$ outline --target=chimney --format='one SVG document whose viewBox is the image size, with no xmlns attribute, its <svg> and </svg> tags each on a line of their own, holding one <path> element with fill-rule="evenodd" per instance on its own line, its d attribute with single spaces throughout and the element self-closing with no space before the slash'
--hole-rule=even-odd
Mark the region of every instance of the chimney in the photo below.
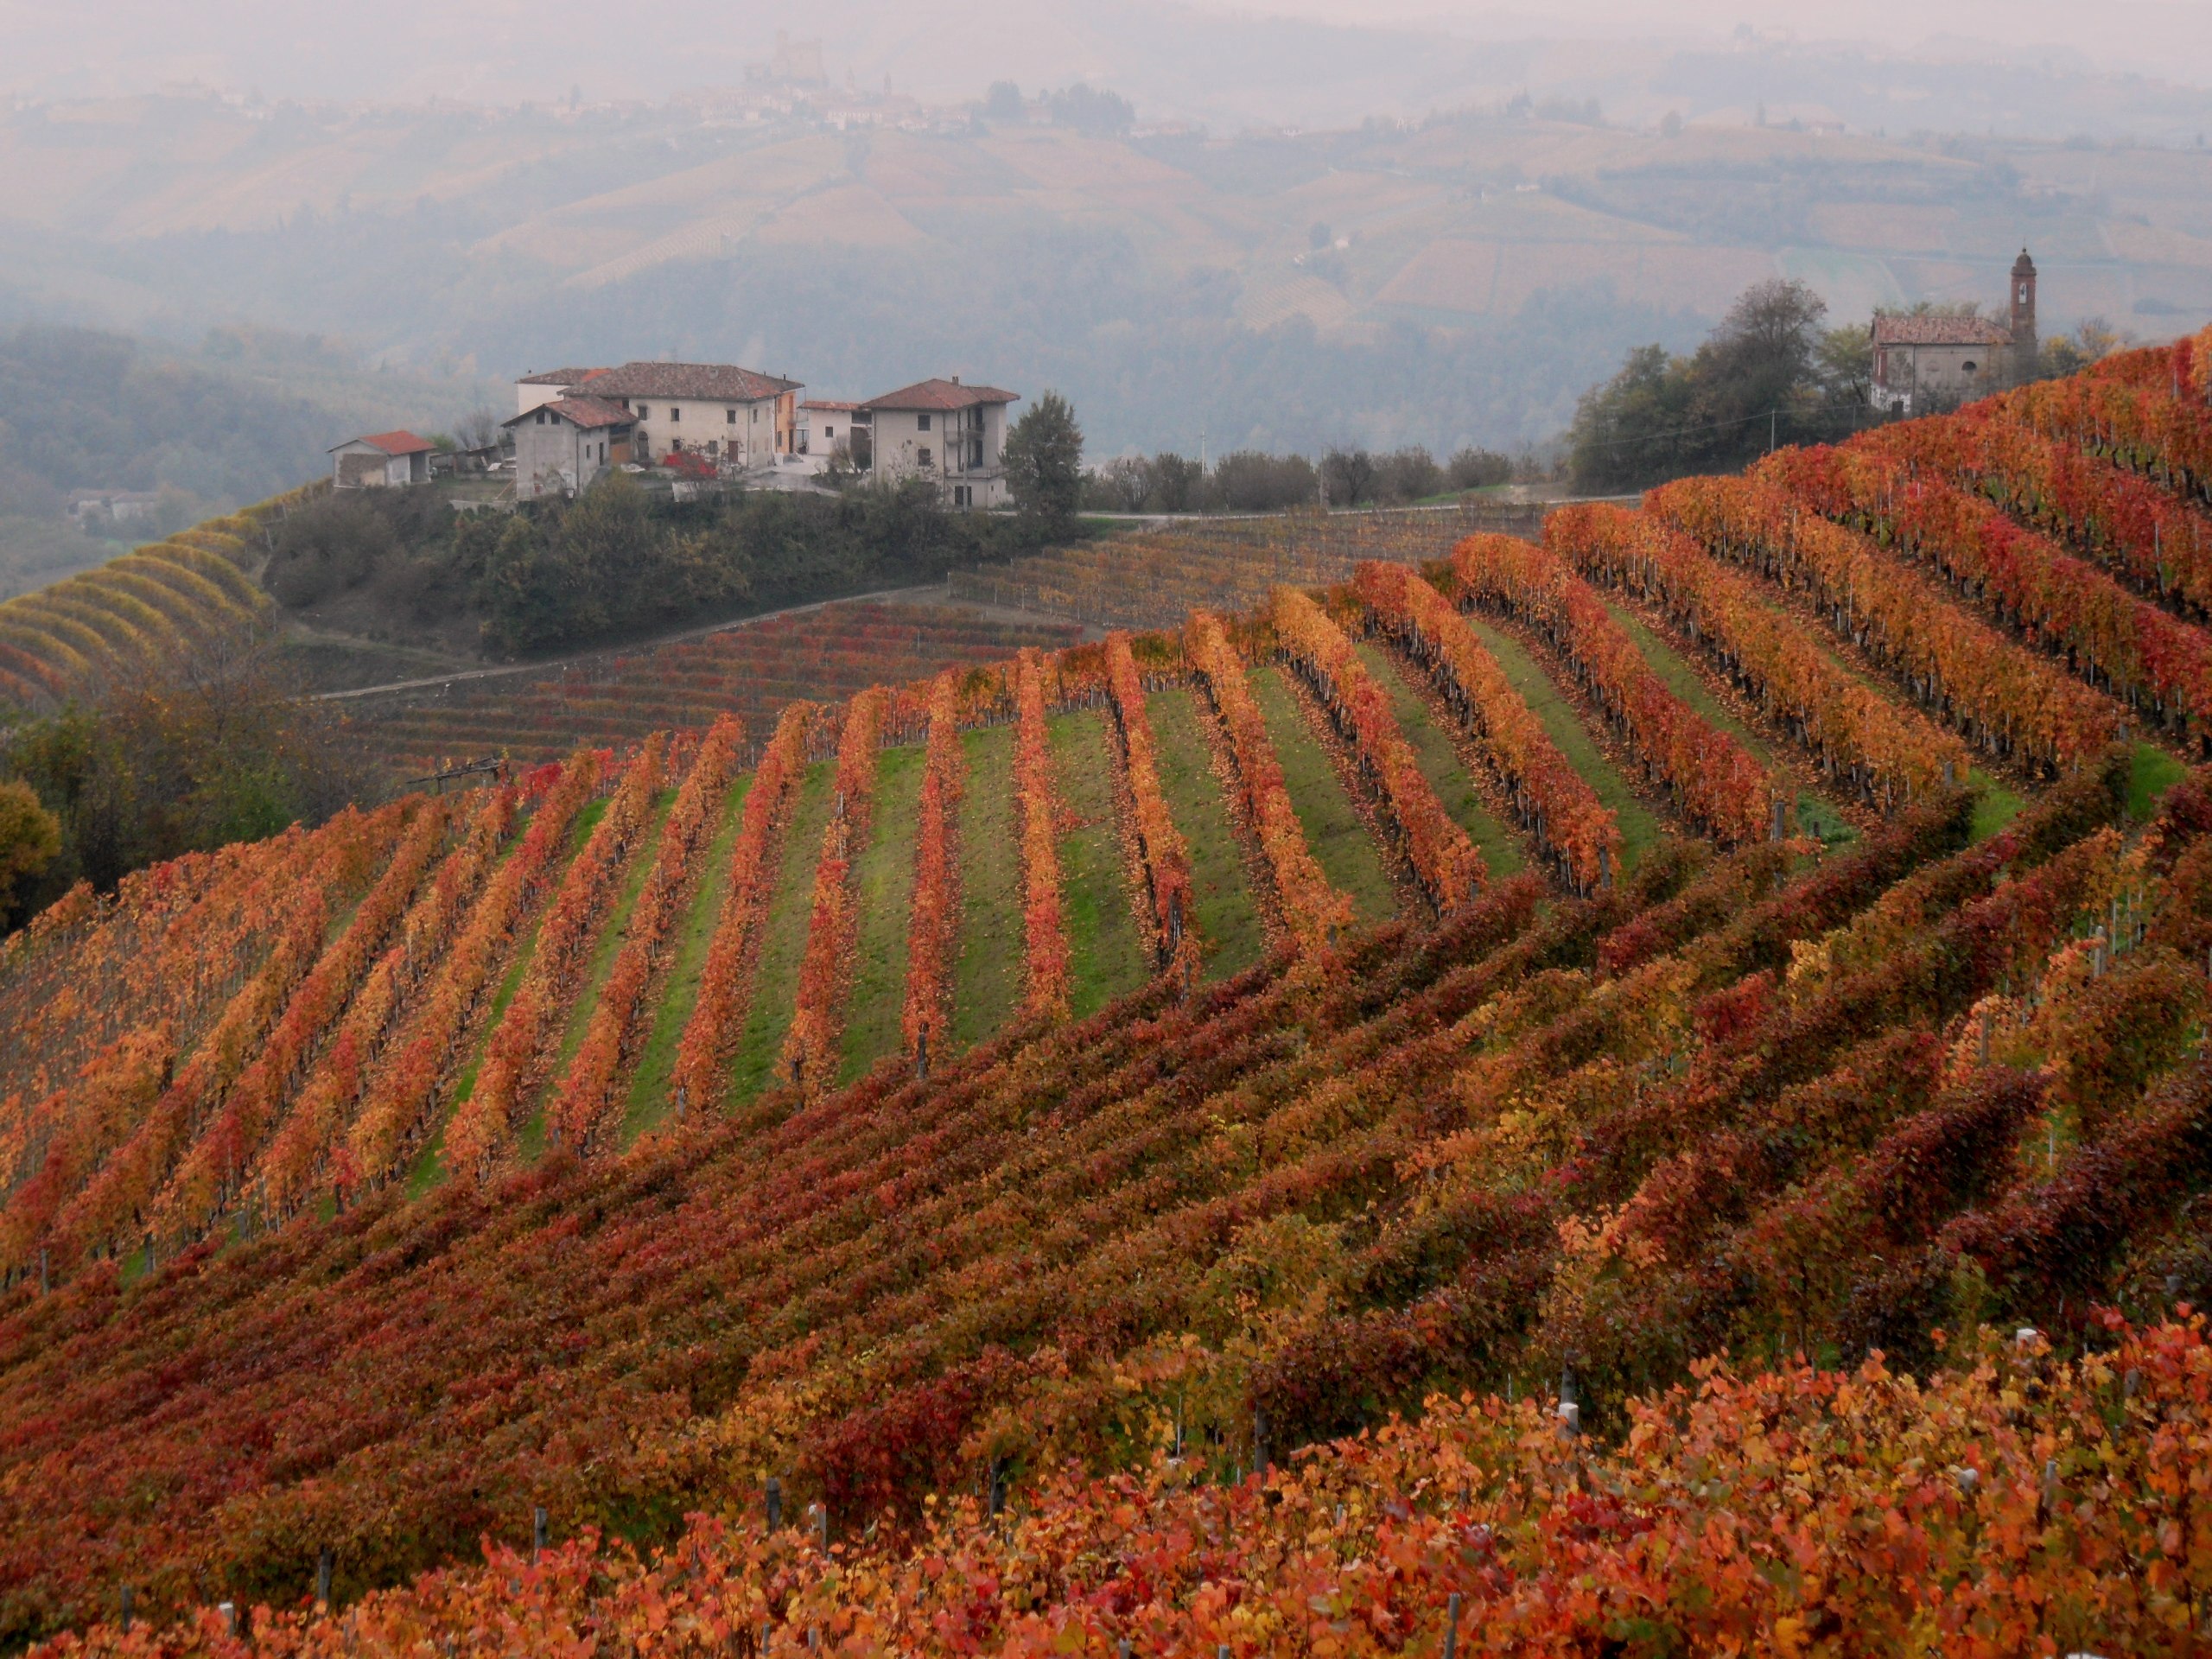
<svg viewBox="0 0 2212 1659">
<path fill-rule="evenodd" d="M 958 386 L 961 383 L 961 379 L 959 375 L 956 373 L 950 377 L 951 385 Z"/>
</svg>

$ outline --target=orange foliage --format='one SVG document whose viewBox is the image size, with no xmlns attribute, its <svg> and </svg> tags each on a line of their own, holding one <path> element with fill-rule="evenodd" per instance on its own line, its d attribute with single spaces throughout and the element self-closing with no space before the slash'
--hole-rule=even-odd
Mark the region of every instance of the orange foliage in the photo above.
<svg viewBox="0 0 2212 1659">
<path fill-rule="evenodd" d="M 1338 931 L 1351 923 L 1350 898 L 1332 887 L 1313 856 L 1288 795 L 1281 768 L 1262 716 L 1246 683 L 1244 665 L 1230 643 L 1218 617 L 1204 611 L 1193 613 L 1185 626 L 1185 644 L 1191 662 L 1205 683 L 1228 736 L 1236 782 L 1274 882 L 1287 927 L 1302 949 L 1313 950 L 1335 943 Z"/>
<path fill-rule="evenodd" d="M 1039 652 L 1026 648 L 1018 658 L 1015 683 L 1016 715 L 1013 766 L 1022 872 L 1027 1007 L 1032 1013 L 1056 1019 L 1067 1012 L 1069 950 L 1062 923 L 1058 838 L 1060 816 L 1046 721 L 1043 672 Z"/>
<path fill-rule="evenodd" d="M 1770 832 L 1777 791 L 1758 763 L 1736 741 L 1700 718 L 1662 683 L 1599 596 L 1554 551 L 1505 536 L 1484 534 L 1466 537 L 1454 551 L 1451 567 L 1469 601 L 1516 618 L 1544 639 L 1579 677 L 1591 697 L 1626 741 L 1649 778 L 1668 790 L 1685 819 L 1726 845 L 1764 839 Z"/>
<path fill-rule="evenodd" d="M 1405 842 L 1408 859 L 1423 887 L 1440 912 L 1467 902 L 1480 888 L 1484 873 L 1482 858 L 1462 828 L 1446 813 L 1407 743 L 1388 701 L 1340 629 L 1309 597 L 1293 588 L 1275 589 L 1270 612 L 1278 643 L 1305 669 L 1325 709 L 1353 747 L 1362 770 L 1377 788 Z"/>
<path fill-rule="evenodd" d="M 701 980 L 697 999 L 679 1044 L 671 1085 L 679 1119 L 685 1117 L 694 1097 L 709 1109 L 717 1097 L 721 1078 L 741 1033 L 760 929 L 773 883 L 774 869 L 791 798 L 805 772 L 808 741 L 816 711 L 812 704 L 795 702 L 785 708 L 760 761 L 741 811 L 739 833 L 731 852 L 727 893 Z"/>
<path fill-rule="evenodd" d="M 837 755 L 836 810 L 825 830 L 816 874 L 807 938 L 798 980 L 793 1019 L 783 1046 L 782 1058 L 795 1084 L 804 1091 L 823 1093 L 836 1086 L 845 995 L 849 983 L 856 909 L 851 887 L 851 858 L 867 838 L 888 693 L 880 686 L 861 693 L 847 703 Z"/>
<path fill-rule="evenodd" d="M 906 1052 L 918 1056 L 932 1033 L 939 1034 L 941 1052 L 950 1010 L 952 960 L 958 925 L 957 812 L 964 782 L 965 759 L 960 739 L 960 680 L 957 671 L 947 670 L 931 683 L 924 779 L 918 808 L 915 877 L 908 940 L 908 968 L 901 1024 Z"/>
<path fill-rule="evenodd" d="M 1402 565 L 1369 562 L 1356 571 L 1357 589 L 1378 621 L 1407 651 L 1428 666 L 1459 719 L 1477 730 L 1523 826 L 1534 835 L 1540 847 L 1560 858 L 1571 883 L 1587 893 L 1620 867 L 1622 839 L 1616 818 L 1561 753 L 1465 620 L 1427 582 Z"/>
</svg>

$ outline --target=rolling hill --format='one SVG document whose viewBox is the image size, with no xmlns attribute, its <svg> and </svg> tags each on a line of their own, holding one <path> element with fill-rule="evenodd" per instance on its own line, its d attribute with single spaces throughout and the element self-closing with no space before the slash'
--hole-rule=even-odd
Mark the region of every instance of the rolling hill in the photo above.
<svg viewBox="0 0 2212 1659">
<path fill-rule="evenodd" d="M 0 954 L 0 1632 L 66 1652 L 894 1652 L 1902 1651 L 2191 1651 L 2206 1572 L 2193 1470 L 2212 1449 L 2200 1306 L 2212 1281 L 2200 1195 L 2212 1182 L 2212 637 L 2194 588 L 2212 463 L 2212 338 L 2199 337 L 1943 418 L 1550 517 L 1539 542 L 1479 531 L 1161 626 L 675 730 L 143 873 L 111 900 L 73 894 Z M 1194 549 L 1246 571 L 1251 546 Z"/>
<path fill-rule="evenodd" d="M 1303 132 L 1159 124 L 1111 133 L 1052 124 L 1040 105 L 1004 121 L 849 91 L 737 86 L 656 101 L 507 108 L 270 104 L 210 93 L 35 102 L 0 113 L 0 215 L 12 228 L 0 308 L 136 329 L 244 322 L 342 340 L 378 361 L 484 374 L 664 354 L 791 371 L 818 396 L 856 397 L 928 374 L 961 372 L 1074 399 L 1096 452 L 1427 445 L 1442 455 L 1469 442 L 1510 452 L 1550 439 L 1630 347 L 1689 345 L 1751 281 L 1783 276 L 1808 282 L 1845 323 L 1879 305 L 1994 301 L 2024 241 L 2039 261 L 2046 335 L 2091 317 L 2159 334 L 2212 321 L 2212 156 L 2188 137 L 2205 127 L 2207 94 L 2101 81 L 2094 112 L 2069 104 L 2056 79 L 1776 49 L 1654 59 L 1533 45 L 1479 51 L 1483 96 L 1426 96 L 1401 117 Z M 2157 140 L 2067 138 L 2171 99 Z M 1562 95 L 1511 101 L 1538 73 Z"/>
</svg>

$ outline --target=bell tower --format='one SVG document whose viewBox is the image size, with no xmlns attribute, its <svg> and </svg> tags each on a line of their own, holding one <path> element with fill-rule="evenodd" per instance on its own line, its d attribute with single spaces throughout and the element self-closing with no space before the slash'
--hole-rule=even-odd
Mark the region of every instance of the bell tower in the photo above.
<svg viewBox="0 0 2212 1659">
<path fill-rule="evenodd" d="M 2021 379 L 2032 375 L 2039 351 L 2037 325 L 2037 268 L 2024 246 L 2012 269 L 2009 291 L 2010 324 L 2016 370 Z"/>
</svg>

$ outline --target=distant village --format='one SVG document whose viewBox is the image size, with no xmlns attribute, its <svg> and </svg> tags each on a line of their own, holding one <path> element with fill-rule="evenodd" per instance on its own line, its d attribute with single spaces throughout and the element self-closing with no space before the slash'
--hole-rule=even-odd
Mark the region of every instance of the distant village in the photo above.
<svg viewBox="0 0 2212 1659">
<path fill-rule="evenodd" d="M 334 486 L 342 489 L 426 484 L 443 467 L 509 475 L 515 501 L 573 495 L 610 470 L 664 472 L 680 495 L 707 485 L 812 490 L 827 474 L 895 485 L 918 480 L 934 486 L 947 507 L 992 509 L 1007 501 L 1003 461 L 1007 410 L 1020 394 L 952 377 L 927 379 L 866 400 L 803 399 L 796 379 L 731 365 L 648 360 L 607 367 L 571 367 L 526 374 L 515 383 L 517 411 L 502 423 L 503 440 L 479 449 L 447 453 L 414 432 L 395 431 L 353 438 L 331 448 Z"/>
<path fill-rule="evenodd" d="M 1020 394 L 950 377 L 931 378 L 863 400 L 806 399 L 800 381 L 734 365 L 639 359 L 614 366 L 569 367 L 527 373 L 515 382 L 516 413 L 502 421 L 499 442 L 454 452 L 404 429 L 353 438 L 331 448 L 334 486 L 344 489 L 423 485 L 447 470 L 500 476 L 503 502 L 573 496 L 609 470 L 664 474 L 679 499 L 706 486 L 812 490 L 849 480 L 931 484 L 946 507 L 991 509 L 1008 502 L 1003 460 L 1008 408 Z M 2033 375 L 2037 359 L 2037 267 L 2024 247 L 2010 270 L 2005 321 L 1967 308 L 1876 312 L 1869 330 L 1868 403 L 1883 415 L 1902 418 L 1947 408 Z"/>
</svg>

